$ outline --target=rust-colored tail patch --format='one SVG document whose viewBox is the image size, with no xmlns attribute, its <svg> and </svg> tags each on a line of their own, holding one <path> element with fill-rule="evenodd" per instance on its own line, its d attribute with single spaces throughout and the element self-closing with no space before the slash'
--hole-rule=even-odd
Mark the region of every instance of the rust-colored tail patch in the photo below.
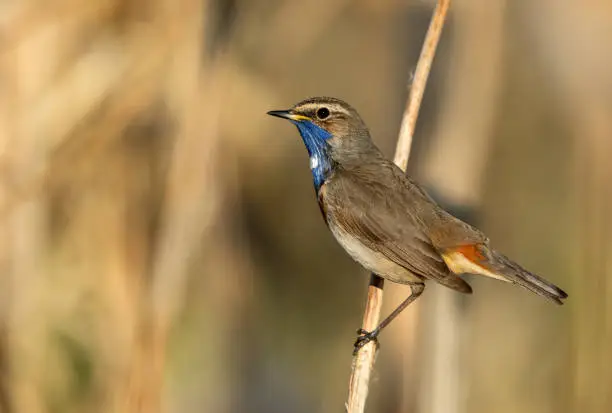
<svg viewBox="0 0 612 413">
<path fill-rule="evenodd" d="M 487 248 L 481 244 L 468 244 L 450 248 L 442 253 L 442 257 L 449 268 L 453 273 L 458 274 L 468 273 L 481 275 L 505 281 L 510 281 L 500 274 L 496 273 L 487 263 L 488 259 L 482 252 L 482 248 Z"/>
<path fill-rule="evenodd" d="M 472 244 L 470 245 L 464 245 L 452 248 L 448 251 L 450 251 L 462 254 L 466 258 L 470 261 L 476 264 L 482 264 L 485 259 L 485 257 L 480 250 L 480 244 Z"/>
</svg>

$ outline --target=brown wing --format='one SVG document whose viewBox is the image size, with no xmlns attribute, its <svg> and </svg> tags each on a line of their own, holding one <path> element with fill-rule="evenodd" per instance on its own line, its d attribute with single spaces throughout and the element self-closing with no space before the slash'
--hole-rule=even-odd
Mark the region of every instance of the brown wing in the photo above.
<svg viewBox="0 0 612 413">
<path fill-rule="evenodd" d="M 482 232 L 452 215 L 440 207 L 426 192 L 419 184 L 406 177 L 402 177 L 411 195 L 412 199 L 418 200 L 416 203 L 419 217 L 423 229 L 427 234 L 434 248 L 440 253 L 450 248 L 458 247 L 466 245 L 478 245 L 483 244 L 488 245 L 489 240 Z"/>
<path fill-rule="evenodd" d="M 426 233 L 422 229 L 422 222 L 418 213 L 422 196 L 418 192 L 413 194 L 402 178 L 398 178 L 394 165 L 383 164 L 381 171 L 380 164 L 371 170 L 366 167 L 361 167 L 357 170 L 337 170 L 328 184 L 325 200 L 325 210 L 328 217 L 333 217 L 335 222 L 370 248 L 379 252 L 392 261 L 417 275 L 434 280 L 446 286 L 465 293 L 471 293 L 471 287 L 460 278 L 451 273 Z"/>
</svg>

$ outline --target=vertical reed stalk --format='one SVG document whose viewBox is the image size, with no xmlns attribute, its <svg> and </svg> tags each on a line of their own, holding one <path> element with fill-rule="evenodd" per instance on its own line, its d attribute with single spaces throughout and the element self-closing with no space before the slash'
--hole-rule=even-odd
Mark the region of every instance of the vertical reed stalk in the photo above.
<svg viewBox="0 0 612 413">
<path fill-rule="evenodd" d="M 402 122 L 395 154 L 394 161 L 402 170 L 406 170 L 418 115 L 428 77 L 450 3 L 450 0 L 438 0 L 420 55 Z M 377 351 L 376 343 L 370 342 L 360 349 L 353 358 L 351 375 L 349 382 L 349 391 L 346 409 L 348 413 L 364 413 L 369 387 L 369 383 L 374 364 Z M 383 295 L 383 280 L 374 274 L 372 274 L 369 287 L 362 328 L 368 331 L 374 330 L 379 321 Z"/>
</svg>

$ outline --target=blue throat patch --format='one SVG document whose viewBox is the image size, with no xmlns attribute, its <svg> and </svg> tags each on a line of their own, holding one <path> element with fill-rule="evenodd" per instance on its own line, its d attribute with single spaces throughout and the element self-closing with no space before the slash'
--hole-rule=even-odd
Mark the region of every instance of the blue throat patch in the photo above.
<svg viewBox="0 0 612 413">
<path fill-rule="evenodd" d="M 313 176 L 315 188 L 317 192 L 328 177 L 332 170 L 332 161 L 328 152 L 329 147 L 327 141 L 333 135 L 309 121 L 293 121 L 298 129 L 309 154 L 310 160 L 310 166 Z"/>
</svg>

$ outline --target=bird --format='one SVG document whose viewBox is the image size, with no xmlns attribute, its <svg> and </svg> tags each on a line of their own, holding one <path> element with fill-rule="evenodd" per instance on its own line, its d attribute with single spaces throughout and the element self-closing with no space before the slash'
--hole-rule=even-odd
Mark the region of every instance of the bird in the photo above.
<svg viewBox="0 0 612 413">
<path fill-rule="evenodd" d="M 460 276 L 467 274 L 484 276 L 518 285 L 557 304 L 562 304 L 567 295 L 562 289 L 529 271 L 491 247 L 489 238 L 478 229 L 452 215 L 436 203 L 423 187 L 409 177 L 396 165 L 385 157 L 373 141 L 368 128 L 356 110 L 341 99 L 327 97 L 312 97 L 296 104 L 288 110 L 272 110 L 266 114 L 288 120 L 296 126 L 307 149 L 317 199 L 324 221 L 337 241 L 354 260 L 369 271 L 389 281 L 410 286 L 412 294 L 372 331 L 359 330 L 354 350 L 356 352 L 367 343 L 377 339 L 379 332 L 424 292 L 426 280 L 431 280 L 461 293 L 472 294 L 472 287 Z"/>
</svg>

